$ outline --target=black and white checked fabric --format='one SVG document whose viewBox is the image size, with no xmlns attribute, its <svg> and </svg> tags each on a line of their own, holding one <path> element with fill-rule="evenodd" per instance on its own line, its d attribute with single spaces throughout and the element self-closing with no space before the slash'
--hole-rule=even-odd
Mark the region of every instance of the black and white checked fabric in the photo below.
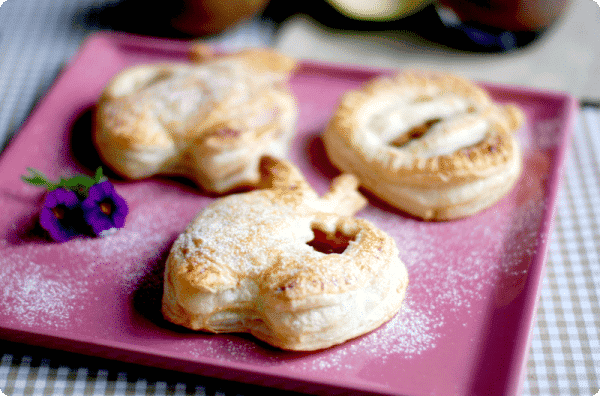
<svg viewBox="0 0 600 396">
<path fill-rule="evenodd" d="M 550 243 L 546 276 L 543 284 L 524 385 L 524 395 L 573 395 L 594 396 L 600 391 L 600 108 L 585 107 L 578 117 L 572 144 L 566 159 L 564 179 L 559 197 L 554 231 Z M 0 6 L 0 148 L 19 129 L 36 103 L 47 91 L 64 64 L 76 51 L 84 38 L 99 27 L 86 25 L 83 16 L 87 11 L 110 1 L 95 0 L 64 1 L 48 0 L 9 0 Z M 237 395 L 265 393 L 265 389 L 179 373 L 87 357 L 0 341 L 0 391 L 9 396 L 26 395 Z M 227 48 L 271 45 L 272 27 L 259 22 L 251 22 L 225 35 L 209 39 Z"/>
</svg>

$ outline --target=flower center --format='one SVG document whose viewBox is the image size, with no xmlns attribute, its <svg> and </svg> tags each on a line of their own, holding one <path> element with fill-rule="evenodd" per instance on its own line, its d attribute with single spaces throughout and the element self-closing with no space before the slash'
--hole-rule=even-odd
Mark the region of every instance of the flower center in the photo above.
<svg viewBox="0 0 600 396">
<path fill-rule="evenodd" d="M 65 211 L 63 207 L 59 206 L 58 206 L 51 208 L 52 212 L 57 219 L 60 220 L 64 219 L 65 215 Z"/>
<path fill-rule="evenodd" d="M 99 204 L 99 206 L 100 210 L 106 215 L 111 215 L 113 211 L 113 207 L 112 202 L 108 201 L 104 201 Z"/>
</svg>

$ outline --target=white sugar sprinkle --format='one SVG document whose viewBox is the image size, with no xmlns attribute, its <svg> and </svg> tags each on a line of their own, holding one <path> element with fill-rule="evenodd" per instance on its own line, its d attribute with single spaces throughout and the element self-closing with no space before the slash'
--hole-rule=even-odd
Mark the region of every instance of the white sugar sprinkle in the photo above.
<svg viewBox="0 0 600 396">
<path fill-rule="evenodd" d="M 32 327 L 40 325 L 59 329 L 66 328 L 78 321 L 75 313 L 82 308 L 78 303 L 78 298 L 88 290 L 88 285 L 86 281 L 74 282 L 70 276 L 60 277 L 53 279 L 43 266 L 27 260 L 25 256 L 7 255 L 0 259 L 0 277 L 5 285 L 2 290 L 2 299 L 0 303 L 3 312 L 9 315 L 12 319 L 7 319 L 6 323 L 16 322 Z"/>
<path fill-rule="evenodd" d="M 409 271 L 410 283 L 402 311 L 387 323 L 370 333 L 337 347 L 287 361 L 289 353 L 276 350 L 264 350 L 264 345 L 249 337 L 199 335 L 173 342 L 173 350 L 193 356 L 206 357 L 264 365 L 286 364 L 300 370 L 355 370 L 361 364 L 356 357 L 372 354 L 385 361 L 391 357 L 411 359 L 437 347 L 444 334 L 444 327 L 458 315 L 471 314 L 481 300 L 487 298 L 499 280 L 517 280 L 524 276 L 535 250 L 544 208 L 543 197 L 525 193 L 522 202 L 517 202 L 506 219 L 506 211 L 487 210 L 478 221 L 431 223 L 410 219 L 371 206 L 358 216 L 374 222 L 394 238 L 400 251 L 400 257 Z M 176 236 L 174 229 L 182 230 L 191 218 L 182 218 L 181 213 L 191 213 L 189 205 L 200 207 L 204 198 L 171 191 L 163 197 L 160 191 L 149 197 L 142 188 L 130 191 L 128 201 L 133 204 L 125 229 L 104 238 L 82 238 L 63 244 L 37 244 L 12 246 L 6 241 L 0 241 L 3 255 L 0 259 L 0 278 L 4 280 L 0 309 L 12 322 L 31 327 L 45 326 L 62 329 L 77 325 L 78 313 L 86 307 L 80 303 L 99 283 L 108 279 L 125 294 L 134 293 L 140 286 L 140 282 L 150 276 L 158 289 L 162 280 L 162 273 L 153 273 Z M 80 264 L 58 271 L 59 260 L 49 262 L 44 256 L 57 253 L 72 262 L 76 257 Z M 540 190 L 539 186 L 523 186 L 534 192 Z M 469 324 L 461 319 L 457 326 L 465 327 Z M 104 278 L 96 280 L 95 273 L 100 273 Z"/>
</svg>

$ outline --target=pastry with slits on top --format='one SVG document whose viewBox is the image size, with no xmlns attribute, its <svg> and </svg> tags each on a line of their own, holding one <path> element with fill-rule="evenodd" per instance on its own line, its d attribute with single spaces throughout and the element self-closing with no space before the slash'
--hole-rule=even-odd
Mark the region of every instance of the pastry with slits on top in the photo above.
<svg viewBox="0 0 600 396">
<path fill-rule="evenodd" d="M 190 62 L 175 62 L 132 66 L 122 71 L 111 80 L 103 92 L 98 104 L 93 139 L 102 160 L 119 175 L 131 179 L 140 179 L 158 175 L 178 175 L 187 177 L 210 193 L 225 193 L 237 188 L 254 186 L 260 180 L 259 161 L 263 155 L 285 157 L 296 128 L 297 112 L 296 100 L 287 85 L 297 65 L 295 60 L 271 50 L 263 49 L 250 49 L 230 54 L 215 55 L 207 46 L 197 45 L 190 52 Z"/>
<path fill-rule="evenodd" d="M 515 134 L 524 122 L 524 113 L 515 104 L 501 105 L 494 102 L 486 91 L 469 81 L 454 75 L 429 71 L 404 71 L 394 75 L 374 78 L 362 87 L 345 93 L 322 136 L 327 154 L 332 163 L 343 172 L 357 174 L 362 186 L 391 205 L 419 218 L 427 220 L 448 220 L 470 216 L 494 204 L 513 188 L 522 170 L 522 154 Z"/>
</svg>

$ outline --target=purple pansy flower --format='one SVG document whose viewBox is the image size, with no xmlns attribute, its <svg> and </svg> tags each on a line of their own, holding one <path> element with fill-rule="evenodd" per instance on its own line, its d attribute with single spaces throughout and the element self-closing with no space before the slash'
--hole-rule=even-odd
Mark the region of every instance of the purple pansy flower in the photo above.
<svg viewBox="0 0 600 396">
<path fill-rule="evenodd" d="M 40 214 L 39 220 L 42 227 L 49 233 L 53 240 L 60 242 L 67 241 L 80 234 L 77 228 L 78 221 L 77 220 L 80 216 L 79 198 L 75 192 L 64 188 L 57 188 L 47 193 Z"/>
<path fill-rule="evenodd" d="M 128 213 L 128 207 L 126 202 L 114 189 L 113 185 L 107 180 L 93 185 L 89 188 L 88 195 L 81 204 L 85 221 L 92 229 L 95 234 L 101 236 L 107 235 L 124 226 L 125 220 Z"/>
</svg>

